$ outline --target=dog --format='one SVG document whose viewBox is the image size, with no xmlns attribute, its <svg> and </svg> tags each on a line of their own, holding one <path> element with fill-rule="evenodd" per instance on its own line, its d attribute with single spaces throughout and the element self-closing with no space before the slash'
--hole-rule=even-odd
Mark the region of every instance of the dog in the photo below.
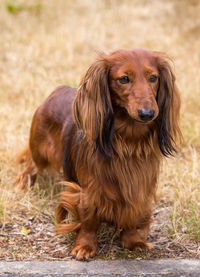
<svg viewBox="0 0 200 277">
<path fill-rule="evenodd" d="M 100 54 L 97 59 L 89 68 L 82 80 L 78 89 L 62 86 L 57 88 L 36 111 L 33 118 L 30 133 L 29 147 L 22 153 L 21 158 L 26 156 L 26 167 L 18 178 L 17 188 L 21 190 L 25 189 L 28 182 L 33 185 L 39 172 L 48 167 L 58 171 L 63 169 L 66 188 L 60 195 L 60 201 L 56 209 L 56 217 L 59 224 L 56 232 L 64 234 L 71 232 L 77 232 L 76 240 L 71 255 L 78 260 L 88 259 L 96 254 L 97 244 L 97 237 L 96 233 L 101 222 L 107 222 L 114 225 L 120 234 L 120 241 L 122 246 L 131 250 L 139 249 L 144 250 L 151 249 L 152 245 L 147 240 L 151 221 L 152 205 L 155 198 L 157 181 L 160 163 L 163 156 L 172 156 L 177 150 L 176 142 L 181 136 L 179 124 L 180 97 L 175 82 L 175 77 L 168 58 L 163 53 L 138 49 L 133 50 L 118 50 L 109 55 Z M 67 214 L 71 214 L 70 223 Z"/>
</svg>

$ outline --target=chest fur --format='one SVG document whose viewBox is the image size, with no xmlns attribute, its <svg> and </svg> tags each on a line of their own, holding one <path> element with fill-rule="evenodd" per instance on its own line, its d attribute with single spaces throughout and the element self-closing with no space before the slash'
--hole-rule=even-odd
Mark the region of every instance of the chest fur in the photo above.
<svg viewBox="0 0 200 277">
<path fill-rule="evenodd" d="M 141 218 L 145 216 L 151 208 L 151 204 L 155 194 L 157 178 L 159 167 L 159 163 L 156 157 L 152 153 L 148 159 L 139 159 L 134 156 L 130 156 L 123 159 L 116 157 L 109 161 L 99 161 L 98 165 L 93 168 L 90 176 L 90 180 L 86 189 L 88 197 L 88 206 L 96 208 L 98 216 L 102 218 L 103 220 L 111 222 L 118 226 L 127 226 L 137 225 Z"/>
</svg>

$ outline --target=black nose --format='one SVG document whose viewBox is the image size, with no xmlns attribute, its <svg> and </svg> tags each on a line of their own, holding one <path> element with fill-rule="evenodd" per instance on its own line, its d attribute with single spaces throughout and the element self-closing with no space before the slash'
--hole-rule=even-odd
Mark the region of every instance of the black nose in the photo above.
<svg viewBox="0 0 200 277">
<path fill-rule="evenodd" d="M 154 117 L 155 111 L 152 109 L 142 109 L 138 110 L 138 115 L 142 121 L 149 121 Z"/>
</svg>

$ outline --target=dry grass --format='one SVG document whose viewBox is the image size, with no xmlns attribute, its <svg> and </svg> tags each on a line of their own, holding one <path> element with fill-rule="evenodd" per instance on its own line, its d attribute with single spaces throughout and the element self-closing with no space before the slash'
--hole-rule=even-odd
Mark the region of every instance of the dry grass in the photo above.
<svg viewBox="0 0 200 277">
<path fill-rule="evenodd" d="M 74 1 L 62 0 L 1 0 L 0 5 L 0 132 L 0 224 L 5 228 L 14 222 L 20 233 L 22 225 L 26 225 L 25 218 L 34 218 L 34 222 L 40 222 L 44 215 L 52 222 L 58 188 L 48 176 L 41 177 L 33 191 L 29 190 L 24 195 L 17 195 L 13 189 L 13 178 L 19 173 L 20 169 L 14 162 L 15 155 L 27 142 L 31 119 L 35 109 L 56 86 L 63 84 L 77 86 L 81 77 L 95 57 L 97 51 L 109 52 L 121 48 L 143 48 L 167 52 L 174 60 L 177 82 L 181 92 L 182 99 L 181 122 L 184 140 L 183 148 L 176 158 L 164 162 L 160 176 L 158 193 L 158 197 L 166 209 L 170 208 L 170 218 L 163 227 L 169 239 L 183 245 L 194 245 L 196 240 L 196 246 L 192 248 L 194 255 L 199 256 L 200 226 L 200 132 L 200 83 L 199 79 L 200 57 L 199 39 L 200 33 L 200 0 L 168 0 L 164 1 L 154 0 L 128 0 L 124 1 L 116 0 L 78 0 Z M 13 258 L 20 259 L 15 253 L 10 250 Z M 5 236 L 0 236 L 0 246 L 4 241 Z M 109 254 L 114 251 L 111 244 Z"/>
</svg>

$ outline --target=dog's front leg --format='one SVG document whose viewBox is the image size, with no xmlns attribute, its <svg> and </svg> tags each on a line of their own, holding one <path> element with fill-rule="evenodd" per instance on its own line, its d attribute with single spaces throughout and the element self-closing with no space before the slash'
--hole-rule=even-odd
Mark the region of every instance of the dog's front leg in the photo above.
<svg viewBox="0 0 200 277">
<path fill-rule="evenodd" d="M 85 221 L 81 223 L 81 226 L 79 231 L 77 231 L 77 236 L 71 255 L 77 259 L 78 260 L 86 260 L 96 255 L 97 243 L 97 235 L 96 233 L 100 223 L 97 217 L 93 215 L 93 218 Z"/>
</svg>

